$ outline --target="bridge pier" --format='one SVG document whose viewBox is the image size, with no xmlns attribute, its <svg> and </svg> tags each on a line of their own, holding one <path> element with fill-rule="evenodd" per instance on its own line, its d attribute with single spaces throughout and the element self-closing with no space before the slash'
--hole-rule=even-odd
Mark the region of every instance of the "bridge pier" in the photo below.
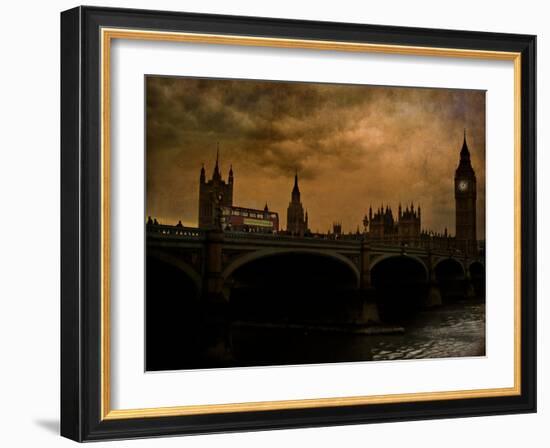
<svg viewBox="0 0 550 448">
<path fill-rule="evenodd" d="M 366 289 L 361 289 L 359 292 L 359 300 L 358 307 L 355 318 L 355 323 L 359 325 L 379 325 L 381 321 L 376 300 L 376 293 L 373 287 Z"/>
<path fill-rule="evenodd" d="M 434 259 L 431 248 L 430 248 L 428 252 L 428 289 L 423 305 L 426 308 L 441 306 L 443 302 L 440 286 L 435 279 L 434 264 Z"/>
<path fill-rule="evenodd" d="M 466 269 L 464 282 L 465 282 L 464 286 L 466 299 L 471 300 L 475 299 L 476 297 L 476 293 L 472 280 L 470 273 L 468 269 Z M 465 266 L 467 266 L 467 263 L 465 263 Z"/>
<path fill-rule="evenodd" d="M 423 305 L 427 308 L 438 306 L 442 305 L 442 297 L 439 285 L 435 281 L 431 281 L 429 284 L 428 291 Z"/>
<path fill-rule="evenodd" d="M 229 318 L 229 303 L 219 301 L 208 301 L 203 304 L 203 312 L 202 325 L 203 329 L 202 336 L 202 342 L 209 357 L 216 359 L 224 363 L 230 364 L 233 359 L 233 353 L 231 333 L 231 324 Z"/>
<path fill-rule="evenodd" d="M 208 354 L 214 358 L 230 364 L 233 359 L 230 322 L 230 309 L 228 299 L 224 294 L 224 280 L 222 274 L 222 249 L 224 241 L 224 235 L 222 231 L 217 229 L 206 232 L 205 245 L 204 286 L 204 300 L 202 304 L 203 310 L 203 318 L 208 347 L 207 350 Z"/>
<path fill-rule="evenodd" d="M 360 303 L 358 315 L 358 323 L 364 325 L 373 325 L 380 324 L 381 321 L 376 300 L 376 292 L 372 285 L 370 267 L 370 245 L 367 239 L 361 242 L 360 255 L 360 270 L 359 293 L 359 299 Z"/>
<path fill-rule="evenodd" d="M 465 291 L 465 295 L 468 300 L 473 300 L 477 298 L 477 297 L 471 274 L 469 267 L 470 261 L 469 257 L 465 257 L 463 264 L 464 265 Z"/>
<path fill-rule="evenodd" d="M 206 258 L 205 262 L 204 289 L 207 299 L 215 301 L 224 300 L 223 291 L 224 280 L 222 276 L 222 248 L 224 240 L 224 235 L 222 231 L 218 230 L 213 230 L 206 233 Z"/>
</svg>

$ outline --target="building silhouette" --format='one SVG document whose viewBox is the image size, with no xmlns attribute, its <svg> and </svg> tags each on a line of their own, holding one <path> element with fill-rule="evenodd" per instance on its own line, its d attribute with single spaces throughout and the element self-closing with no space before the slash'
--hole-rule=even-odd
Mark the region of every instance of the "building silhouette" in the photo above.
<svg viewBox="0 0 550 448">
<path fill-rule="evenodd" d="M 470 154 L 464 130 L 464 138 L 454 179 L 456 224 L 455 236 L 451 236 L 446 227 L 443 233 L 422 229 L 421 208 L 412 202 L 404 208 L 399 204 L 395 215 L 390 205 L 382 205 L 374 211 L 371 205 L 363 220 L 363 233 L 358 230 L 354 233 L 344 234 L 342 230 L 342 222 L 336 221 L 325 235 L 311 233 L 308 226 L 308 214 L 302 205 L 297 172 L 295 174 L 293 187 L 287 213 L 286 234 L 299 237 L 310 236 L 332 238 L 360 238 L 367 237 L 375 242 L 412 245 L 430 245 L 442 248 L 452 248 L 470 256 L 479 253 L 476 229 L 476 205 L 477 197 L 475 172 L 471 163 Z M 263 209 L 258 209 L 236 206 L 233 203 L 234 174 L 230 166 L 227 182 L 222 178 L 219 163 L 219 144 L 212 178 L 207 182 L 204 165 L 201 167 L 199 193 L 199 227 L 248 232 L 277 233 L 281 231 L 278 213 L 269 209 L 267 203 Z"/>
<path fill-rule="evenodd" d="M 231 165 L 226 183 L 222 177 L 219 166 L 219 146 L 218 144 L 214 169 L 211 180 L 206 181 L 204 164 L 201 169 L 199 187 L 199 228 L 211 229 L 216 228 L 223 230 L 269 233 L 278 232 L 279 228 L 279 220 L 278 213 L 270 210 L 266 204 L 263 210 L 236 206 L 233 205 L 234 172 Z"/>
<path fill-rule="evenodd" d="M 298 175 L 296 171 L 294 182 L 294 186 L 291 195 L 291 199 L 287 211 L 287 232 L 292 235 L 299 236 L 304 236 L 308 231 L 308 217 L 307 210 L 304 214 L 304 209 L 301 202 L 300 195 L 300 191 L 298 185 Z"/>
<path fill-rule="evenodd" d="M 412 202 L 409 210 L 408 205 L 404 211 L 403 211 L 400 203 L 398 210 L 398 224 L 397 228 L 398 232 L 398 236 L 401 241 L 408 241 L 419 237 L 421 230 L 421 209 L 418 205 L 416 211 Z"/>
<path fill-rule="evenodd" d="M 460 154 L 459 164 L 456 170 L 454 182 L 455 194 L 455 210 L 456 218 L 455 223 L 456 227 L 455 231 L 456 247 L 463 251 L 464 253 L 473 254 L 477 252 L 476 215 L 476 203 L 477 197 L 475 173 L 471 164 L 470 154 L 466 138 L 466 131 L 464 131 L 464 139 Z"/>
<path fill-rule="evenodd" d="M 386 207 L 382 206 L 377 209 L 373 214 L 372 206 L 369 208 L 369 217 L 363 221 L 369 225 L 369 237 L 374 240 L 392 240 L 407 243 L 417 240 L 421 235 L 421 211 L 419 205 L 416 210 L 412 202 L 409 209 L 408 205 L 403 211 L 401 204 L 399 204 L 397 216 L 394 218 L 392 208 L 386 205 Z"/>
<path fill-rule="evenodd" d="M 233 186 L 234 180 L 232 167 L 230 167 L 227 183 L 222 178 L 219 167 L 219 145 L 218 145 L 214 170 L 211 179 L 206 181 L 205 169 L 203 164 L 200 174 L 199 195 L 199 204 L 198 223 L 200 228 L 214 228 L 217 224 L 216 219 L 220 211 L 221 207 L 231 207 L 233 204 Z"/>
<path fill-rule="evenodd" d="M 428 244 L 442 248 L 444 247 L 456 249 L 465 254 L 474 255 L 479 253 L 476 229 L 476 177 L 471 162 L 469 149 L 467 143 L 465 130 L 463 143 L 460 153 L 459 164 L 455 173 L 455 199 L 456 231 L 454 237 L 449 234 L 447 228 L 441 233 L 421 229 L 421 209 L 412 203 L 403 210 L 400 203 L 395 218 L 391 207 L 382 205 L 374 211 L 371 206 L 363 221 L 365 232 L 371 240 L 388 243 L 415 244 Z"/>
</svg>

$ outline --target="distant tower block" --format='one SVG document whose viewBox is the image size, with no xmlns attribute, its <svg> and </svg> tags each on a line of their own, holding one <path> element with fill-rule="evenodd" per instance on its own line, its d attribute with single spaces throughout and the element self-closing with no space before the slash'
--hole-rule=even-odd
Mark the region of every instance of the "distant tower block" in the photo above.
<svg viewBox="0 0 550 448">
<path fill-rule="evenodd" d="M 290 234 L 298 236 L 304 236 L 308 230 L 308 220 L 307 213 L 305 213 L 300 199 L 300 191 L 298 185 L 298 175 L 296 171 L 294 182 L 294 186 L 291 195 L 291 199 L 287 211 L 287 230 Z"/>
<path fill-rule="evenodd" d="M 467 254 L 474 255 L 477 253 L 476 213 L 476 201 L 477 197 L 475 172 L 471 164 L 470 154 L 466 138 L 466 131 L 464 131 L 464 138 L 460 156 L 459 164 L 455 173 L 455 179 L 456 241 L 457 247 Z"/>
<path fill-rule="evenodd" d="M 215 226 L 214 217 L 215 219 L 215 207 L 231 207 L 233 203 L 233 193 L 234 177 L 232 167 L 230 169 L 227 183 L 224 181 L 221 175 L 219 165 L 219 145 L 218 143 L 215 166 L 212 177 L 208 182 L 206 179 L 204 164 L 200 173 L 199 198 L 199 218 L 198 223 L 200 228 L 211 228 Z"/>
</svg>

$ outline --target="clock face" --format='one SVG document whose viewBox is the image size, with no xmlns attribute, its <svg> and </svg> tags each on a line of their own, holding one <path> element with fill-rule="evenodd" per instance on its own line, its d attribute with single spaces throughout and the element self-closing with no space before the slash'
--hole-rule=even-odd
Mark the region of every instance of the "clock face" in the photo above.
<svg viewBox="0 0 550 448">
<path fill-rule="evenodd" d="M 460 180 L 462 181 L 459 181 L 458 186 L 459 191 L 461 191 L 463 192 L 467 190 L 468 186 L 468 182 L 464 180 Z"/>
</svg>

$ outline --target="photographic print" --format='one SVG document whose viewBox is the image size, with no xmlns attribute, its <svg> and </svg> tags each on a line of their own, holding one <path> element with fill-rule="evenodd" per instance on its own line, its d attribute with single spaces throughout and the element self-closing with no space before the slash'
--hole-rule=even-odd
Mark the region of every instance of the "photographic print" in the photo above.
<svg viewBox="0 0 550 448">
<path fill-rule="evenodd" d="M 80 6 L 61 13 L 61 347 L 60 434 L 77 441 L 136 438 L 536 412 L 536 36 L 468 31 Z"/>
<path fill-rule="evenodd" d="M 485 91 L 435 88 L 150 76 L 145 77 L 146 111 L 146 202 L 144 215 L 146 258 L 146 367 L 148 371 L 485 356 Z"/>
</svg>

